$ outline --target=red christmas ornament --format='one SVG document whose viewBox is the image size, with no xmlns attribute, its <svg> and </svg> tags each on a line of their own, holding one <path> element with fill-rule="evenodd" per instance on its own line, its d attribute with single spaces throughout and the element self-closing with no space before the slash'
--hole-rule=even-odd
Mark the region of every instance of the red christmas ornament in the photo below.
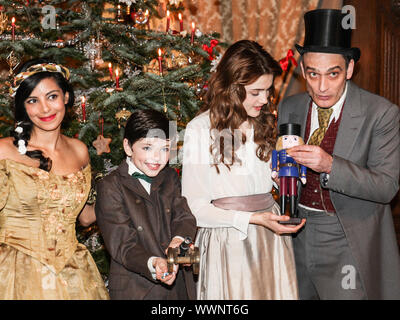
<svg viewBox="0 0 400 320">
<path fill-rule="evenodd" d="M 214 59 L 213 54 L 213 48 L 217 46 L 219 42 L 217 41 L 219 40 L 213 39 L 210 43 L 210 47 L 207 47 L 209 46 L 205 44 L 204 43 L 202 47 L 204 51 L 207 51 L 205 52 L 209 53 L 209 60 L 213 61 L 212 60 Z"/>
</svg>

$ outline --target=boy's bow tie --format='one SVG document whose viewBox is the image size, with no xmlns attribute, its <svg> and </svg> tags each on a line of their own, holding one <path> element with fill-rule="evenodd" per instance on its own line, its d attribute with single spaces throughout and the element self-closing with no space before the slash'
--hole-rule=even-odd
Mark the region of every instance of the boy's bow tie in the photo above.
<svg viewBox="0 0 400 320">
<path fill-rule="evenodd" d="M 132 175 L 132 177 L 139 179 L 141 179 L 151 184 L 153 178 L 150 177 L 144 174 L 142 174 L 138 172 L 134 172 Z"/>
</svg>

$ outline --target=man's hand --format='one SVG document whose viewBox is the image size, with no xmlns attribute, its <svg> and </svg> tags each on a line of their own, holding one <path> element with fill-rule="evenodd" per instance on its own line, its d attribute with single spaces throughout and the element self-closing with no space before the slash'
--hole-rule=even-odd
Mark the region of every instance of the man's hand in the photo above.
<svg viewBox="0 0 400 320">
<path fill-rule="evenodd" d="M 323 172 L 330 173 L 332 167 L 333 157 L 327 153 L 321 148 L 319 146 L 309 145 L 302 145 L 300 146 L 296 146 L 291 148 L 287 150 L 287 154 L 291 156 L 296 162 L 305 166 L 319 173 Z"/>
<path fill-rule="evenodd" d="M 172 285 L 176 278 L 176 275 L 178 271 L 178 265 L 174 265 L 172 274 L 168 273 L 168 267 L 166 259 L 159 257 L 153 259 L 153 267 L 155 268 L 156 272 L 156 279 L 168 285 Z"/>
</svg>

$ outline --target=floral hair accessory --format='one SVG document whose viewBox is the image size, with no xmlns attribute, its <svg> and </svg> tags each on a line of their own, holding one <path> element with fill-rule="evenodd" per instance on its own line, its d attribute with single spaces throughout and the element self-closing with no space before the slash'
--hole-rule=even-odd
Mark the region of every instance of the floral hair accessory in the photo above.
<svg viewBox="0 0 400 320">
<path fill-rule="evenodd" d="M 18 151 L 21 155 L 25 155 L 27 151 L 26 144 L 24 140 L 20 139 L 19 141 L 18 139 Z"/>
<path fill-rule="evenodd" d="M 23 128 L 19 126 L 18 126 L 13 130 L 16 132 L 20 134 L 23 132 Z"/>
<path fill-rule="evenodd" d="M 9 92 L 11 97 L 14 97 L 19 87 L 24 80 L 37 73 L 44 72 L 52 72 L 56 73 L 56 72 L 60 73 L 64 76 L 66 80 L 69 80 L 70 76 L 70 70 L 65 67 L 64 66 L 52 63 L 44 63 L 42 64 L 38 64 L 30 66 L 26 71 L 20 73 L 15 76 L 13 85 L 10 89 Z"/>
</svg>

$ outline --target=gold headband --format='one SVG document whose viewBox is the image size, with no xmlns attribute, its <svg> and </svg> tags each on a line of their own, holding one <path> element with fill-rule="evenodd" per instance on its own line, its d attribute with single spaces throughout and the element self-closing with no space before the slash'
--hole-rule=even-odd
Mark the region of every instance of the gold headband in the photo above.
<svg viewBox="0 0 400 320">
<path fill-rule="evenodd" d="M 9 90 L 11 97 L 15 96 L 16 92 L 23 81 L 29 77 L 37 73 L 44 72 L 56 72 L 60 73 L 64 76 L 66 80 L 69 80 L 70 76 L 70 71 L 65 67 L 64 66 L 52 63 L 44 63 L 42 64 L 38 64 L 31 66 L 25 71 L 20 73 L 15 76 L 13 85 Z"/>
</svg>

